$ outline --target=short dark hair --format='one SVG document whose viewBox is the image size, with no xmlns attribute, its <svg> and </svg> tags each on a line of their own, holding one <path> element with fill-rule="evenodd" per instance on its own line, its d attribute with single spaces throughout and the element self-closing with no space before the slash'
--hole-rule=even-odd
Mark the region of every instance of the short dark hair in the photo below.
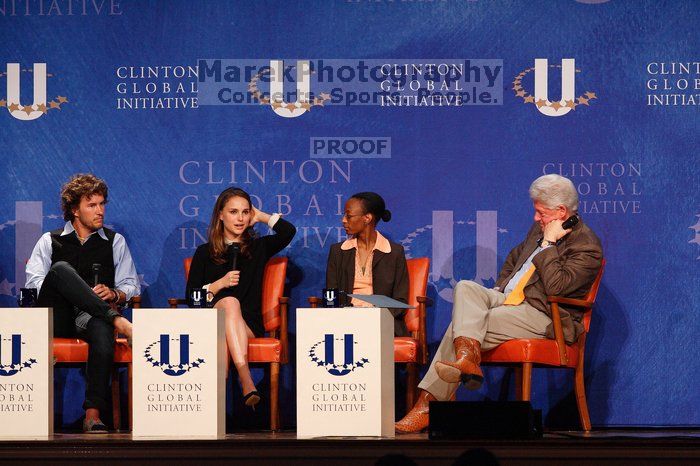
<svg viewBox="0 0 700 466">
<path fill-rule="evenodd" d="M 373 217 L 373 222 L 375 225 L 381 220 L 387 222 L 391 220 L 391 212 L 386 209 L 385 201 L 383 199 L 379 194 L 372 192 L 360 192 L 362 193 L 357 193 L 351 196 L 351 199 L 358 199 L 362 204 L 364 213 L 370 213 Z"/>
<path fill-rule="evenodd" d="M 72 176 L 69 181 L 62 186 L 61 193 L 61 204 L 64 220 L 71 222 L 74 218 L 73 210 L 78 207 L 83 196 L 90 197 L 96 194 L 102 195 L 106 202 L 108 197 L 108 188 L 104 180 L 92 174 L 80 173 Z"/>
</svg>

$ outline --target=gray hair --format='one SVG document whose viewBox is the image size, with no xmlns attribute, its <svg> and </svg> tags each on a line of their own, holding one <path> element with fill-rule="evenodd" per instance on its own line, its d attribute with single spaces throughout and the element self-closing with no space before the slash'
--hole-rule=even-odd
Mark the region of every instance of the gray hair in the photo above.
<svg viewBox="0 0 700 466">
<path fill-rule="evenodd" d="M 529 189 L 530 198 L 534 201 L 540 202 L 550 209 L 556 209 L 560 204 L 564 206 L 573 213 L 577 212 L 579 203 L 577 190 L 571 180 L 562 176 L 555 174 L 549 174 L 537 178 L 531 185 Z"/>
</svg>

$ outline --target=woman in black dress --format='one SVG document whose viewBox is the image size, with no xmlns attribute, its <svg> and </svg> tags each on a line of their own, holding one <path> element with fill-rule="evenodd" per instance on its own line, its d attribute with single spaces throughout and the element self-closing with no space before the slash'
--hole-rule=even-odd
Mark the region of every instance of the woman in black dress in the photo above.
<svg viewBox="0 0 700 466">
<path fill-rule="evenodd" d="M 225 330 L 227 346 L 238 373 L 245 404 L 252 407 L 260 401 L 260 395 L 257 391 L 251 376 L 247 358 L 248 339 L 263 336 L 264 332 L 261 309 L 262 283 L 265 266 L 269 259 L 287 246 L 295 235 L 296 229 L 292 224 L 280 218 L 279 214 L 270 215 L 254 208 L 247 192 L 237 188 L 228 188 L 219 195 L 214 207 L 209 229 L 208 242 L 198 247 L 193 258 L 187 284 L 187 290 L 194 288 L 207 288 L 207 298 L 215 308 L 225 310 Z M 257 238 L 252 226 L 259 222 L 265 223 L 274 230 L 275 234 Z"/>
</svg>

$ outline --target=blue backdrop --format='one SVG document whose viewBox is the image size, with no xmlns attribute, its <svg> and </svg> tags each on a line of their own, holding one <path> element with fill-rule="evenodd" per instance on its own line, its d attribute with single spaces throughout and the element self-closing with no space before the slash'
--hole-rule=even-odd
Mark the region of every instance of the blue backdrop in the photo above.
<svg viewBox="0 0 700 466">
<path fill-rule="evenodd" d="M 353 192 L 371 190 L 382 193 L 395 217 L 380 230 L 405 246 L 410 257 L 429 256 L 433 260 L 429 294 L 437 301 L 428 316 L 429 343 L 434 350 L 450 317 L 452 287 L 460 278 L 492 283 L 508 251 L 522 240 L 533 219 L 527 188 L 533 179 L 548 172 L 570 176 L 580 192 L 582 218 L 601 236 L 608 264 L 593 321 L 586 357 L 589 404 L 593 425 L 699 425 L 698 359 L 692 355 L 696 335 L 700 281 L 700 211 L 697 158 L 700 93 L 699 39 L 700 4 L 692 1 L 559 0 L 555 1 L 413 0 L 239 1 L 0 0 L 0 186 L 0 306 L 15 306 L 15 293 L 24 280 L 23 265 L 41 232 L 62 226 L 58 194 L 61 184 L 74 172 L 93 172 L 109 182 L 110 196 L 106 223 L 126 236 L 140 274 L 145 307 L 165 307 L 167 298 L 183 294 L 182 261 L 202 242 L 216 194 L 233 184 L 252 192 L 265 212 L 282 212 L 299 230 L 286 253 L 291 261 L 287 290 L 291 298 L 290 329 L 294 343 L 294 310 L 322 288 L 329 245 L 340 240 L 342 202 Z M 532 393 L 535 405 L 544 409 L 550 425 L 577 424 L 569 379 L 552 371 L 537 373 Z M 57 374 L 57 405 L 60 423 L 72 424 L 81 416 L 82 379 L 75 371 Z M 310 96 L 292 95 L 274 107 L 268 102 L 272 60 L 285 60 L 285 92 L 294 91 L 297 71 L 310 61 Z M 294 425 L 294 367 L 283 368 L 283 424 Z M 485 387 L 475 395 L 460 391 L 460 398 L 502 397 L 499 370 L 489 370 Z M 35 97 L 43 72 L 33 64 L 46 63 L 46 98 Z M 376 80 L 349 75 L 363 64 L 374 68 Z M 535 59 L 548 59 L 541 65 L 536 93 Z M 230 406 L 232 425 L 240 425 L 238 411 Z M 18 80 L 21 103 L 11 99 Z M 333 70 L 322 74 L 322 60 Z M 217 59 L 223 74 L 217 82 Z M 298 98 L 300 106 L 286 108 Z"/>
</svg>

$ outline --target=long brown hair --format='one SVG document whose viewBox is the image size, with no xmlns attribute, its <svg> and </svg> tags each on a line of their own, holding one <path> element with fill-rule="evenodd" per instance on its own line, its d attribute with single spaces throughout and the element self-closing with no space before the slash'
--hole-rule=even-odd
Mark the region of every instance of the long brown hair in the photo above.
<svg viewBox="0 0 700 466">
<path fill-rule="evenodd" d="M 90 197 L 96 194 L 102 195 L 106 203 L 108 196 L 108 188 L 105 181 L 91 174 L 86 174 L 80 173 L 72 176 L 70 180 L 63 185 L 61 192 L 61 205 L 65 221 L 72 221 L 75 216 L 72 212 L 78 207 L 83 196 Z"/>
<path fill-rule="evenodd" d="M 246 200 L 252 210 L 252 203 L 249 194 L 241 189 L 231 187 L 223 191 L 217 198 L 212 214 L 208 233 L 209 249 L 210 256 L 215 263 L 222 264 L 225 262 L 225 254 L 228 247 L 225 242 L 223 221 L 219 219 L 220 215 L 229 199 L 233 197 L 240 197 Z M 247 257 L 251 257 L 250 249 L 252 241 L 255 237 L 255 232 L 252 227 L 248 227 L 241 236 L 241 254 Z"/>
</svg>

